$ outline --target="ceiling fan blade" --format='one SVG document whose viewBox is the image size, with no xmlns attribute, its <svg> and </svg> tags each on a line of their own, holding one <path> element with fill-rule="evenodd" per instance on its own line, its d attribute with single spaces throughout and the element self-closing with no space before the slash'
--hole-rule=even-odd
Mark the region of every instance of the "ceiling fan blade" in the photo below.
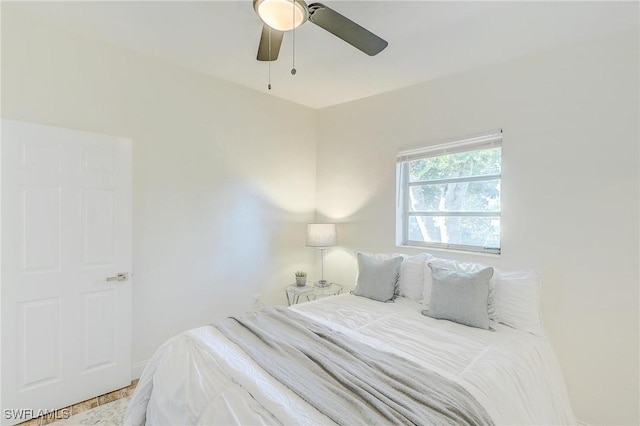
<svg viewBox="0 0 640 426">
<path fill-rule="evenodd" d="M 273 61 L 277 60 L 280 48 L 282 43 L 284 32 L 273 29 L 264 24 L 263 26 L 257 57 L 257 61 Z M 271 38 L 271 52 L 269 52 L 269 38 Z"/>
<path fill-rule="evenodd" d="M 358 49 L 371 56 L 378 54 L 387 47 L 388 42 L 335 11 L 320 3 L 313 3 L 308 6 L 309 12 L 309 20 L 319 26 L 350 44 Z"/>
</svg>

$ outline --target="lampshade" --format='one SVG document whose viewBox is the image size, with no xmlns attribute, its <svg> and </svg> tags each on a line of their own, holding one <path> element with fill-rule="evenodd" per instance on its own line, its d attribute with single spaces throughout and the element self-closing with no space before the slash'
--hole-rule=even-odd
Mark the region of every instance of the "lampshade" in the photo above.
<svg viewBox="0 0 640 426">
<path fill-rule="evenodd" d="M 308 18 L 308 13 L 306 4 L 301 0 L 254 0 L 254 9 L 263 22 L 270 27 L 276 30 L 283 31 L 289 31 L 305 22 Z"/>
<path fill-rule="evenodd" d="M 316 247 L 321 248 L 335 246 L 336 244 L 336 224 L 308 224 L 306 242 L 306 247 Z"/>
</svg>

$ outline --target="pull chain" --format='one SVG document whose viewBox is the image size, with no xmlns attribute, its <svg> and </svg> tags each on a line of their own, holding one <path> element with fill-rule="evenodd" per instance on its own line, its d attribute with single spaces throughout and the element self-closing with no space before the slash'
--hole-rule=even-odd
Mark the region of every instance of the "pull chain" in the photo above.
<svg viewBox="0 0 640 426">
<path fill-rule="evenodd" d="M 292 64 L 291 75 L 295 75 L 297 71 L 295 67 L 295 15 L 296 9 L 295 0 L 292 0 L 292 23 L 293 27 L 292 34 Z"/>
<path fill-rule="evenodd" d="M 271 27 L 269 27 L 268 32 L 268 83 L 268 90 L 271 90 Z"/>
</svg>

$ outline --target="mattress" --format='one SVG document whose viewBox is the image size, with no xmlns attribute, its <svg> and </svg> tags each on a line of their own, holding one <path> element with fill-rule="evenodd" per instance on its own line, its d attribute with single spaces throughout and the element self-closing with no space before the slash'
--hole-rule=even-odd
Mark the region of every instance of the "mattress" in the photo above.
<svg viewBox="0 0 640 426">
<path fill-rule="evenodd" d="M 575 424 L 562 375 L 547 339 L 492 322 L 490 331 L 470 327 L 448 321 L 432 319 L 421 314 L 425 306 L 411 299 L 399 297 L 391 304 L 347 294 L 296 305 L 290 308 L 316 322 L 338 331 L 376 350 L 386 351 L 413 362 L 462 386 L 482 405 L 496 424 Z M 212 326 L 204 326 L 183 333 L 171 339 L 158 349 L 148 363 L 129 405 L 125 419 L 126 425 L 159 424 L 333 424 L 331 420 L 268 374 L 244 352 Z"/>
</svg>

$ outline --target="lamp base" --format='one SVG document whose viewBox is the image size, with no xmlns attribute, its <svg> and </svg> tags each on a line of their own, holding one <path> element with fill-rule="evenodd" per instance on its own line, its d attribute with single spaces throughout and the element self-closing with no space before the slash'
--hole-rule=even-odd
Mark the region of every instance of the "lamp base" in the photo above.
<svg viewBox="0 0 640 426">
<path fill-rule="evenodd" d="M 328 280 L 320 280 L 316 282 L 316 285 L 319 287 L 325 287 L 329 285 L 330 284 L 326 281 Z"/>
</svg>

